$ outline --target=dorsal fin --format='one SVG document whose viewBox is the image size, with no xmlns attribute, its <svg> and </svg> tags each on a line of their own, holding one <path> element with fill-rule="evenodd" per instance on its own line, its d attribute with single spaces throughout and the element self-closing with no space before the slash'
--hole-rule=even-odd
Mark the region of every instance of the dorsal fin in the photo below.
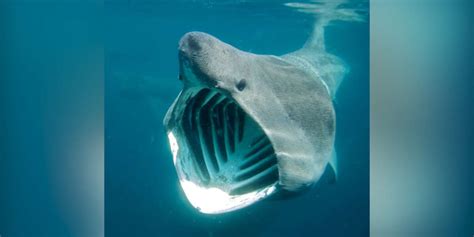
<svg viewBox="0 0 474 237">
<path fill-rule="evenodd" d="M 287 3 L 284 5 L 293 8 L 300 12 L 311 14 L 315 19 L 312 31 L 302 48 L 294 52 L 288 54 L 283 56 L 288 60 L 301 66 L 313 74 L 323 82 L 331 97 L 334 99 L 338 88 L 346 74 L 348 73 L 349 67 L 342 60 L 335 56 L 326 52 L 325 37 L 325 28 L 333 21 L 344 21 L 361 22 L 365 21 L 365 10 L 354 8 L 346 8 L 347 0 L 326 0 L 322 1 L 307 3 Z"/>
<path fill-rule="evenodd" d="M 361 22 L 365 21 L 364 11 L 357 9 L 353 9 L 343 8 L 340 6 L 348 1 L 345 0 L 326 0 L 322 1 L 307 3 L 300 3 L 294 2 L 290 3 L 286 3 L 285 6 L 291 7 L 296 9 L 297 11 L 313 15 L 315 18 L 315 22 L 311 34 L 305 43 L 302 48 L 304 49 L 308 49 L 325 50 L 324 34 L 325 28 L 330 22 L 335 21 L 342 21 Z"/>
</svg>

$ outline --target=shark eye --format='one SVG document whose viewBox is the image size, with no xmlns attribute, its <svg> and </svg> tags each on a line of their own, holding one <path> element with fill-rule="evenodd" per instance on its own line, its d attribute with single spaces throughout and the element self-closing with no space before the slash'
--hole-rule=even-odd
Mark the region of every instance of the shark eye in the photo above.
<svg viewBox="0 0 474 237">
<path fill-rule="evenodd" d="M 221 212 L 246 206 L 270 194 L 274 190 L 279 177 L 276 155 L 269 139 L 257 123 L 231 98 L 215 90 L 207 89 L 202 89 L 190 97 L 186 105 L 181 122 L 181 126 L 185 139 L 181 142 L 181 146 L 185 145 L 188 155 L 179 157 L 186 166 L 177 164 L 178 174 L 182 173 L 188 185 L 181 185 L 191 203 L 204 212 Z M 195 198 L 206 194 L 206 201 Z M 207 207 L 209 200 L 213 202 L 212 207 Z M 214 194 L 210 194 L 208 190 L 213 190 Z"/>
<path fill-rule="evenodd" d="M 236 88 L 240 91 L 244 90 L 246 86 L 246 81 L 245 79 L 241 79 L 236 85 Z"/>
</svg>

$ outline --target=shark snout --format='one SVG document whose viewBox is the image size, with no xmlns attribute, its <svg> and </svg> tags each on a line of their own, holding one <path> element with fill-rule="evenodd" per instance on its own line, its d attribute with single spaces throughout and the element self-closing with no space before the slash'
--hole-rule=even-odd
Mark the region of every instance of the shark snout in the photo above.
<svg viewBox="0 0 474 237">
<path fill-rule="evenodd" d="M 199 32 L 189 32 L 184 35 L 179 42 L 178 53 L 180 64 L 180 73 L 184 75 L 191 72 L 193 74 L 199 77 L 203 77 L 206 73 L 206 67 L 212 59 L 211 56 L 213 53 L 213 44 L 215 40 L 213 37 L 205 33 Z"/>
<path fill-rule="evenodd" d="M 181 39 L 179 43 L 179 47 L 178 48 L 180 56 L 189 58 L 197 56 L 204 52 L 205 52 L 209 50 L 212 43 L 215 39 L 211 36 L 205 33 L 199 32 L 189 32 L 184 35 Z"/>
<path fill-rule="evenodd" d="M 189 32 L 180 39 L 178 51 L 180 64 L 180 78 L 193 84 L 205 84 L 211 86 L 223 85 L 228 84 L 227 82 L 234 73 L 234 66 L 238 59 L 238 50 L 214 37 L 208 34 L 200 32 Z"/>
</svg>

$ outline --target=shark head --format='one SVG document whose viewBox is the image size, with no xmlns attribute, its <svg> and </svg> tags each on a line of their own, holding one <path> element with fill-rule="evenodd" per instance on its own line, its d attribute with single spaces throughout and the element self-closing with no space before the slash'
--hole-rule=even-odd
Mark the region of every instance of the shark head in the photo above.
<svg viewBox="0 0 474 237">
<path fill-rule="evenodd" d="M 248 63 L 252 61 L 252 57 L 255 55 L 241 51 L 231 46 L 208 34 L 200 32 L 190 32 L 183 36 L 179 43 L 180 78 L 182 79 L 186 86 L 200 86 L 204 85 L 210 87 L 214 87 L 223 89 L 231 93 L 236 90 L 241 91 L 246 87 L 246 78 L 252 76 Z"/>
<path fill-rule="evenodd" d="M 325 84 L 309 71 L 281 57 L 269 55 L 258 55 L 242 51 L 208 34 L 199 32 L 191 32 L 183 36 L 179 44 L 179 77 L 183 84 L 183 89 L 165 116 L 164 123 L 173 155 L 173 160 L 183 190 L 190 203 L 201 212 L 213 214 L 227 212 L 245 207 L 281 191 L 292 192 L 300 192 L 318 181 L 328 164 L 333 149 L 335 125 L 335 116 L 331 98 Z"/>
</svg>

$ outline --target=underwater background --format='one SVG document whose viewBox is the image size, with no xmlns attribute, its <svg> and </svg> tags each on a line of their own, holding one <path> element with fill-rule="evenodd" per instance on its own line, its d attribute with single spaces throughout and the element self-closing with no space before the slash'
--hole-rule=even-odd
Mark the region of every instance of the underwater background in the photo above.
<svg viewBox="0 0 474 237">
<path fill-rule="evenodd" d="M 188 30 L 206 31 L 245 50 L 278 54 L 299 48 L 309 34 L 312 20 L 310 16 L 281 6 L 285 2 L 276 0 L 242 1 L 179 1 L 138 0 L 116 1 L 88 0 L 0 0 L 0 237 L 85 237 L 104 236 L 104 219 L 107 236 L 289 236 L 367 236 L 368 220 L 368 113 L 368 54 L 368 25 L 336 22 L 327 29 L 327 44 L 331 52 L 345 60 L 352 70 L 341 86 L 335 106 L 338 114 L 337 143 L 340 165 L 340 180 L 334 185 L 326 185 L 294 199 L 262 202 L 250 208 L 223 216 L 208 216 L 197 213 L 186 201 L 179 187 L 161 122 L 161 116 L 180 88 L 177 78 L 177 40 Z M 370 236 L 395 237 L 436 237 L 471 236 L 474 232 L 474 145 L 473 74 L 474 0 L 371 0 L 370 9 Z M 161 86 L 159 90 L 146 91 L 154 85 Z M 106 169 L 104 169 L 104 140 L 106 148 Z M 104 204 L 108 215 L 104 217 Z"/>
<path fill-rule="evenodd" d="M 188 203 L 180 187 L 162 121 L 167 110 L 183 86 L 178 79 L 178 58 L 177 48 L 180 37 L 190 31 L 204 31 L 242 50 L 254 53 L 281 55 L 299 49 L 310 34 L 315 17 L 284 6 L 287 1 L 273 0 L 226 1 L 192 0 L 165 1 L 127 0 L 108 0 L 104 5 L 105 116 L 105 235 L 110 236 L 333 236 L 369 236 L 369 19 L 364 23 L 334 22 L 326 28 L 326 51 L 341 58 L 350 68 L 350 72 L 343 81 L 336 95 L 335 105 L 337 120 L 336 144 L 339 166 L 339 177 L 335 184 L 322 185 L 294 198 L 285 200 L 265 200 L 249 207 L 225 214 L 217 215 L 201 214 Z M 368 11 L 368 2 L 349 2 L 346 6 Z"/>
</svg>

